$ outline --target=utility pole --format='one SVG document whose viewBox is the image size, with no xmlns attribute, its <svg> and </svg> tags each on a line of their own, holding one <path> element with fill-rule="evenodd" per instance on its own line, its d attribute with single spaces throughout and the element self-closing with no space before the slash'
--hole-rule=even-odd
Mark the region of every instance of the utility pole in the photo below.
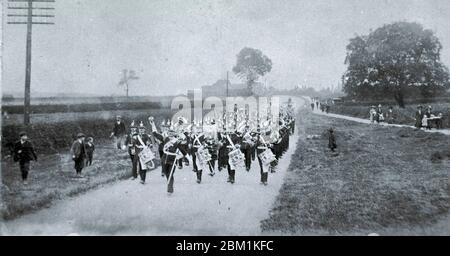
<svg viewBox="0 0 450 256">
<path fill-rule="evenodd" d="M 54 25 L 54 22 L 47 20 L 55 17 L 53 13 L 54 7 L 48 6 L 55 2 L 55 0 L 8 0 L 8 9 L 10 13 L 6 16 L 9 18 L 7 24 L 27 25 L 26 40 L 26 61 L 25 78 L 24 101 L 24 125 L 30 125 L 30 120 L 31 79 L 32 35 L 32 25 Z M 40 14 L 34 14 L 33 10 L 39 10 Z M 37 3 L 37 5 L 33 7 L 33 3 Z M 37 18 L 40 20 L 33 20 L 33 18 Z M 25 10 L 27 14 L 23 14 Z"/>
</svg>

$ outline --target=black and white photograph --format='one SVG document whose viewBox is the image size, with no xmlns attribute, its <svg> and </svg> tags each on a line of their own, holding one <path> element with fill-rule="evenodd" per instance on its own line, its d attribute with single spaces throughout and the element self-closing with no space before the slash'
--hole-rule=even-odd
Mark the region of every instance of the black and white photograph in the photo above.
<svg viewBox="0 0 450 256">
<path fill-rule="evenodd" d="M 180 238 L 171 250 L 214 254 L 220 250 L 277 252 L 279 247 L 272 237 L 327 236 L 449 236 L 450 229 L 450 0 L 51 0 L 1 0 L 1 107 L 0 236 L 70 236 L 231 237 L 251 237 L 259 242 L 190 243 Z"/>
</svg>

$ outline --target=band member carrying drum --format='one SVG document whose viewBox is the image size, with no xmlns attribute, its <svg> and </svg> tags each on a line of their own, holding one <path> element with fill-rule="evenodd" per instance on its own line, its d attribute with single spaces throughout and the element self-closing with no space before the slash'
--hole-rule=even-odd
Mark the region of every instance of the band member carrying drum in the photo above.
<svg viewBox="0 0 450 256">
<path fill-rule="evenodd" d="M 266 131 L 268 132 L 264 132 L 264 134 L 260 134 L 256 143 L 256 146 L 258 161 L 260 168 L 261 180 L 261 184 L 266 185 L 268 184 L 268 177 L 269 169 L 271 169 L 271 163 L 275 161 L 275 157 L 271 150 L 270 149 L 270 144 L 267 142 L 269 138 L 270 132 L 271 131 Z"/>
<path fill-rule="evenodd" d="M 203 166 L 199 164 L 198 157 L 198 152 L 200 148 L 203 148 L 203 145 L 205 141 L 204 133 L 200 133 L 197 126 L 194 126 L 193 129 L 192 138 L 191 136 L 192 146 L 191 150 L 193 163 L 194 172 L 196 172 L 197 179 L 197 183 L 201 183 L 202 176 Z"/>
<path fill-rule="evenodd" d="M 163 149 L 164 155 L 163 163 L 164 165 L 164 173 L 168 182 L 167 191 L 171 195 L 174 191 L 174 174 L 176 165 L 176 161 L 184 157 L 187 153 L 184 147 L 180 145 L 180 142 L 173 130 L 169 130 L 167 139 Z"/>
<path fill-rule="evenodd" d="M 132 170 L 133 180 L 137 178 L 138 172 L 141 180 L 140 182 L 141 184 L 145 184 L 146 176 L 146 174 L 148 167 L 140 161 L 140 157 L 139 154 L 147 147 L 151 144 L 148 135 L 144 132 L 146 132 L 146 130 L 144 126 L 140 126 L 137 133 L 136 131 L 133 135 L 131 142 L 132 145 L 131 152 L 133 156 L 132 166 Z"/>
</svg>

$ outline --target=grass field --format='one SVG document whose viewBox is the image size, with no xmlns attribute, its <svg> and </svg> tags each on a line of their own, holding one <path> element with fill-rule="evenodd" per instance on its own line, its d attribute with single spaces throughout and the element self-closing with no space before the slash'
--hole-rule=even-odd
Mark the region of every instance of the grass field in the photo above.
<svg viewBox="0 0 450 256">
<path fill-rule="evenodd" d="M 131 177 L 131 163 L 127 152 L 119 152 L 113 148 L 113 141 L 110 137 L 114 120 L 116 114 L 122 114 L 127 126 L 132 119 L 146 121 L 149 116 L 154 116 L 157 123 L 168 119 L 174 111 L 168 109 L 144 111 L 114 112 L 103 111 L 101 115 L 97 113 L 75 113 L 76 119 L 69 120 L 62 118 L 67 117 L 67 113 L 46 114 L 48 121 L 36 124 L 27 129 L 30 138 L 36 149 L 39 162 L 32 162 L 29 185 L 25 187 L 22 185 L 18 163 L 13 162 L 7 145 L 18 140 L 18 134 L 23 128 L 19 125 L 8 125 L 2 126 L 2 151 L 1 172 L 2 184 L 1 188 L 2 204 L 0 208 L 2 217 L 9 219 L 49 206 L 54 200 L 66 198 L 114 181 Z M 94 154 L 94 162 L 92 166 L 85 169 L 86 179 L 74 179 L 74 164 L 70 157 L 70 148 L 75 136 L 79 131 L 95 138 L 96 150 Z"/>
<path fill-rule="evenodd" d="M 369 114 L 370 106 L 354 105 L 332 105 L 330 109 L 331 113 L 346 115 L 360 118 L 369 119 Z M 396 117 L 395 123 L 400 124 L 414 125 L 415 121 L 415 113 L 417 109 L 417 104 L 412 105 L 407 105 L 403 110 L 397 106 L 393 105 L 393 110 Z M 443 124 L 445 128 L 450 128 L 450 103 L 431 103 L 422 105 L 426 111 L 425 107 L 432 106 L 432 110 L 435 115 L 442 113 L 443 115 Z M 388 111 L 388 105 L 383 105 L 383 109 L 385 113 Z"/>
<path fill-rule="evenodd" d="M 261 222 L 262 231 L 268 234 L 368 234 L 375 230 L 421 227 L 435 223 L 449 213 L 450 205 L 450 137 L 440 134 L 423 132 L 408 128 L 397 128 L 363 124 L 305 113 L 298 126 L 301 134 L 296 153 L 293 158 L 283 186 L 268 219 Z M 326 131 L 330 126 L 335 127 L 338 147 L 337 154 L 332 154 L 327 148 L 328 142 Z"/>
</svg>

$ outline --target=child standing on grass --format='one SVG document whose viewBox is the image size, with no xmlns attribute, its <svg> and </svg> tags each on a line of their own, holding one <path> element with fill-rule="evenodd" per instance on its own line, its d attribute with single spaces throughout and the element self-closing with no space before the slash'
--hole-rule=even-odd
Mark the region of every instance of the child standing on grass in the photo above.
<svg viewBox="0 0 450 256">
<path fill-rule="evenodd" d="M 333 128 L 331 128 L 327 131 L 329 131 L 329 144 L 328 146 L 333 153 L 337 147 L 336 141 Z"/>
<path fill-rule="evenodd" d="M 429 128 L 428 121 L 428 119 L 426 115 L 424 115 L 422 119 L 422 127 L 427 129 L 432 129 L 430 128 Z"/>
<path fill-rule="evenodd" d="M 92 137 L 88 137 L 87 139 L 87 143 L 85 144 L 86 158 L 86 166 L 92 166 L 93 154 L 95 150 L 94 139 Z"/>
</svg>

